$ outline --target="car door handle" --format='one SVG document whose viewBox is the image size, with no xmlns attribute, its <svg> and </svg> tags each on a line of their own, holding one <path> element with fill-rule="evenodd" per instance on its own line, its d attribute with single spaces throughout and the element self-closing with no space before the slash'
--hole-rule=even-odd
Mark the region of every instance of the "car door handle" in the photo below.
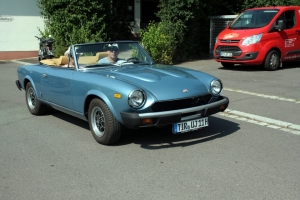
<svg viewBox="0 0 300 200">
<path fill-rule="evenodd" d="M 299 34 L 300 34 L 300 30 L 296 30 L 296 33 Z"/>
<path fill-rule="evenodd" d="M 41 75 L 45 78 L 47 78 L 48 75 L 46 74 Z"/>
</svg>

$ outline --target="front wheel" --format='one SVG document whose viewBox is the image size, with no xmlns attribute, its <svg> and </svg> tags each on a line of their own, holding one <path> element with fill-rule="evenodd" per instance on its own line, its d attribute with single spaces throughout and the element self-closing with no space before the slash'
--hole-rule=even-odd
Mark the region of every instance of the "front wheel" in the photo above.
<svg viewBox="0 0 300 200">
<path fill-rule="evenodd" d="M 39 115 L 44 114 L 47 110 L 47 106 L 43 104 L 37 99 L 35 91 L 31 83 L 29 81 L 26 86 L 26 93 L 25 91 L 26 102 L 29 112 L 34 115 Z"/>
<path fill-rule="evenodd" d="M 88 115 L 89 126 L 95 140 L 99 143 L 105 145 L 113 144 L 119 140 L 121 135 L 121 125 L 115 118 L 109 108 L 102 100 L 98 99 L 93 99 L 90 104 L 89 106 Z"/>
<path fill-rule="evenodd" d="M 235 65 L 233 63 L 229 63 L 221 62 L 222 66 L 225 68 L 231 68 Z"/>
<path fill-rule="evenodd" d="M 280 55 L 278 51 L 274 50 L 271 50 L 267 55 L 264 62 L 264 68 L 267 70 L 272 71 L 276 70 L 280 67 L 281 63 Z"/>
</svg>

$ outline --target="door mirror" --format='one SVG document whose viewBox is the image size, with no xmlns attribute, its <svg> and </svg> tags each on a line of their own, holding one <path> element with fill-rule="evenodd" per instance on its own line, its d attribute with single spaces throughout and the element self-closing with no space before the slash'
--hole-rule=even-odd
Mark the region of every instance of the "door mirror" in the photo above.
<svg viewBox="0 0 300 200">
<path fill-rule="evenodd" d="M 277 23 L 277 25 L 275 25 L 275 28 L 280 31 L 283 30 L 284 24 L 283 20 L 278 20 Z"/>
</svg>

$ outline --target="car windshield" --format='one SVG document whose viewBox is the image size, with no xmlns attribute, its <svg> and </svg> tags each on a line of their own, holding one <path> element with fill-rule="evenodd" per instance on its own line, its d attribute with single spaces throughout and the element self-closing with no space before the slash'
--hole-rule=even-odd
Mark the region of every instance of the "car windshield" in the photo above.
<svg viewBox="0 0 300 200">
<path fill-rule="evenodd" d="M 278 12 L 278 10 L 276 9 L 260 9 L 258 10 L 249 10 L 242 13 L 233 21 L 229 28 L 237 30 L 238 29 L 247 29 L 260 28 L 265 26 L 270 23 L 270 22 Z"/>
<path fill-rule="evenodd" d="M 153 64 L 153 60 L 151 58 L 138 42 L 132 41 L 117 41 L 113 42 L 105 42 L 97 43 L 81 44 L 73 45 L 73 50 L 76 53 L 72 55 L 76 55 L 77 63 L 80 68 L 89 68 L 102 67 L 121 66 L 127 64 L 131 64 L 148 65 Z"/>
</svg>

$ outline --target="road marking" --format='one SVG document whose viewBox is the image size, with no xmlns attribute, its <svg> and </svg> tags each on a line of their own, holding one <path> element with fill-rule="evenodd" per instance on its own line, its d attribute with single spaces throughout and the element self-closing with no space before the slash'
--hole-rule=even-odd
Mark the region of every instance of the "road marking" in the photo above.
<svg viewBox="0 0 300 200">
<path fill-rule="evenodd" d="M 286 132 L 291 133 L 296 135 L 300 135 L 300 125 L 294 124 L 287 122 L 277 120 L 260 116 L 242 112 L 234 110 L 228 109 L 227 109 L 222 113 L 217 113 L 219 114 L 223 116 L 224 116 L 251 123 L 263 126 L 270 128 L 277 129 Z"/>
<path fill-rule="evenodd" d="M 285 98 L 277 96 L 268 95 L 256 93 L 246 91 L 242 90 L 235 89 L 229 88 L 224 88 L 224 90 L 233 92 L 237 92 L 246 94 L 260 97 L 272 99 L 278 100 L 291 102 L 296 103 L 300 103 L 300 100 L 295 99 Z"/>
</svg>

